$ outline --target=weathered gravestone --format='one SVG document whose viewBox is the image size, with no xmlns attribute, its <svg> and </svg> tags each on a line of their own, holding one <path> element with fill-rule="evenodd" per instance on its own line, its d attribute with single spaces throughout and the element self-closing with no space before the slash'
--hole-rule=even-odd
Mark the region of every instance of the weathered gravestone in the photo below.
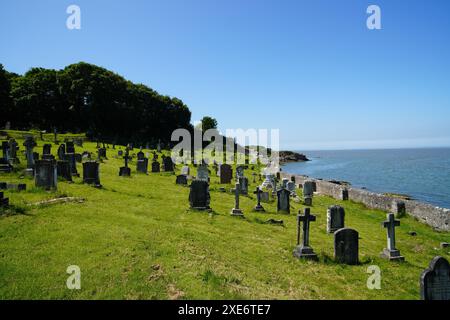
<svg viewBox="0 0 450 320">
<path fill-rule="evenodd" d="M 310 226 L 310 222 L 316 221 L 316 216 L 310 214 L 310 208 L 304 208 L 304 213 L 302 216 L 300 209 L 297 218 L 297 245 L 293 252 L 294 257 L 301 259 L 317 260 L 317 254 L 315 254 L 312 248 L 309 243 Z M 300 236 L 301 232 L 301 228 L 300 226 L 303 222 L 303 237 Z"/>
<path fill-rule="evenodd" d="M 2 144 L 2 158 L 7 162 L 9 162 L 10 156 L 10 146 L 8 141 L 3 141 Z"/>
<path fill-rule="evenodd" d="M 35 183 L 36 187 L 41 187 L 47 190 L 53 189 L 57 190 L 57 166 L 55 160 L 38 160 L 35 164 Z"/>
<path fill-rule="evenodd" d="M 262 191 L 260 195 L 261 202 L 263 202 L 268 203 L 269 201 L 269 192 L 263 191 Z"/>
<path fill-rule="evenodd" d="M 231 183 L 233 171 L 231 165 L 225 164 L 223 164 L 219 166 L 220 182 L 222 184 L 227 184 Z"/>
<path fill-rule="evenodd" d="M 9 206 L 9 198 L 4 198 L 4 193 L 2 192 L 0 192 L 0 207 L 3 207 L 4 208 Z"/>
<path fill-rule="evenodd" d="M 295 182 L 291 181 L 288 181 L 287 184 L 287 188 L 289 192 L 290 192 L 292 196 L 296 196 L 296 192 L 295 191 L 296 189 Z"/>
<path fill-rule="evenodd" d="M 57 161 L 57 173 L 58 177 L 60 177 L 70 182 L 72 181 L 72 176 L 69 162 L 65 160 L 59 160 L 61 161 Z"/>
<path fill-rule="evenodd" d="M 239 179 L 239 178 L 244 177 L 244 175 L 245 167 L 243 166 L 237 166 L 236 169 L 236 178 Z"/>
<path fill-rule="evenodd" d="M 444 257 L 436 256 L 430 263 L 429 267 L 421 274 L 420 281 L 420 292 L 422 300 L 450 300 L 450 264 Z"/>
<path fill-rule="evenodd" d="M 187 177 L 186 175 L 180 174 L 182 175 L 177 175 L 176 180 L 176 184 L 181 185 L 186 185 L 188 184 Z"/>
<path fill-rule="evenodd" d="M 163 171 L 168 172 L 173 172 L 174 170 L 174 165 L 172 160 L 171 157 L 164 157 L 163 160 Z"/>
<path fill-rule="evenodd" d="M 83 183 L 89 184 L 95 186 L 93 187 L 101 188 L 102 186 L 100 182 L 99 169 L 99 163 L 95 161 L 87 161 L 83 163 Z"/>
<path fill-rule="evenodd" d="M 77 169 L 77 165 L 76 154 L 72 152 L 67 152 L 69 149 L 66 144 L 66 149 L 65 160 L 69 162 L 70 169 L 72 176 L 79 176 Z"/>
<path fill-rule="evenodd" d="M 107 159 L 107 152 L 106 148 L 102 147 L 103 148 L 98 148 L 98 154 L 99 158 L 103 159 Z"/>
<path fill-rule="evenodd" d="M 349 228 L 342 228 L 334 233 L 334 250 L 335 260 L 340 263 L 351 265 L 355 265 L 359 263 L 359 235 L 357 231 Z"/>
<path fill-rule="evenodd" d="M 392 213 L 387 213 L 387 221 L 382 222 L 382 226 L 387 229 L 387 248 L 384 248 L 383 252 L 381 253 L 381 257 L 387 259 L 391 261 L 404 261 L 404 257 L 400 255 L 400 251 L 395 247 L 395 227 L 400 226 L 400 221 L 395 219 L 395 215 Z"/>
<path fill-rule="evenodd" d="M 153 173 L 161 172 L 160 171 L 160 163 L 157 161 L 153 161 L 152 164 L 152 169 L 151 169 Z"/>
<path fill-rule="evenodd" d="M 312 202 L 314 190 L 314 182 L 312 181 L 305 181 L 303 185 L 303 190 L 304 204 L 308 206 L 312 206 Z"/>
<path fill-rule="evenodd" d="M 332 206 L 330 206 L 327 210 L 327 233 L 333 233 L 336 231 L 345 227 L 345 211 L 343 207 L 336 205 Z"/>
<path fill-rule="evenodd" d="M 240 177 L 238 180 L 240 187 L 240 189 L 239 190 L 242 195 L 247 195 L 248 193 L 248 178 L 246 177 Z"/>
<path fill-rule="evenodd" d="M 66 148 L 65 144 L 61 144 L 58 148 L 57 152 L 58 156 L 59 161 L 60 160 L 64 160 L 65 158 Z"/>
<path fill-rule="evenodd" d="M 207 181 L 194 180 L 191 184 L 190 189 L 189 197 L 190 207 L 194 209 L 201 210 L 205 210 L 210 208 L 210 199 L 209 186 Z"/>
<path fill-rule="evenodd" d="M 240 192 L 239 193 L 240 187 L 239 182 L 236 182 L 235 187 L 235 203 L 234 207 L 231 211 L 231 215 L 243 217 L 243 212 L 240 208 L 239 196 Z"/>
<path fill-rule="evenodd" d="M 18 163 L 20 162 L 17 156 L 18 144 L 15 140 L 16 139 L 11 138 L 9 141 L 9 145 L 10 159 L 9 158 L 10 163 Z"/>
<path fill-rule="evenodd" d="M 197 174 L 196 179 L 202 181 L 209 181 L 209 173 L 207 165 L 203 165 L 198 166 L 197 170 Z"/>
<path fill-rule="evenodd" d="M 287 183 L 290 181 L 288 180 L 290 179 L 284 178 L 282 179 L 281 188 L 287 189 Z"/>
<path fill-rule="evenodd" d="M 143 151 L 142 150 L 141 148 L 140 150 L 137 154 L 137 158 L 138 160 L 146 158 L 145 157 L 145 155 Z"/>
<path fill-rule="evenodd" d="M 277 212 L 291 213 L 290 212 L 290 193 L 286 188 L 285 190 L 284 188 L 277 191 Z"/>
<path fill-rule="evenodd" d="M 265 210 L 264 208 L 261 204 L 261 194 L 264 192 L 258 187 L 256 187 L 256 191 L 255 189 L 254 194 L 256 194 L 257 199 L 257 203 L 255 207 L 254 206 L 254 211 L 261 212 L 265 212 Z"/>
<path fill-rule="evenodd" d="M 23 144 L 25 146 L 27 163 L 27 168 L 25 172 L 29 175 L 33 175 L 34 173 L 34 166 L 35 160 L 34 162 L 33 148 L 37 145 L 33 137 L 31 136 L 27 136 Z"/>
<path fill-rule="evenodd" d="M 42 159 L 43 160 L 54 160 L 55 158 L 51 153 L 52 144 L 44 144 L 43 148 Z"/>
<path fill-rule="evenodd" d="M 148 173 L 148 158 L 143 157 L 143 158 L 137 160 L 137 172 L 138 172 L 146 174 Z"/>
</svg>

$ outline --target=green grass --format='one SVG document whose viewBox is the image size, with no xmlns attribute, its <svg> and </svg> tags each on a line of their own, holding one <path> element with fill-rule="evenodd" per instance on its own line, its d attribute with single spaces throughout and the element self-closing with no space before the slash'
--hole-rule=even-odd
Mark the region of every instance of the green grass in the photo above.
<svg viewBox="0 0 450 320">
<path fill-rule="evenodd" d="M 310 239 L 315 252 L 319 254 L 319 262 L 298 261 L 292 255 L 296 239 L 296 215 L 277 214 L 275 202 L 263 205 L 269 213 L 254 213 L 255 198 L 253 194 L 240 198 L 246 219 L 229 216 L 234 203 L 234 194 L 219 192 L 218 178 L 212 173 L 211 194 L 212 212 L 190 211 L 188 200 L 189 188 L 175 185 L 175 175 L 167 173 L 136 174 L 134 160 L 132 178 L 118 177 L 119 168 L 124 160 L 115 158 L 117 150 L 108 149 L 108 158 L 100 167 L 102 190 L 82 184 L 81 178 L 74 178 L 74 184 L 59 182 L 58 191 L 53 193 L 34 188 L 34 182 L 29 178 L 20 179 L 20 170 L 14 173 L 0 175 L 0 181 L 27 183 L 27 192 L 6 191 L 5 196 L 10 198 L 11 208 L 0 216 L 0 299 L 309 299 L 419 299 L 419 275 L 434 256 L 439 255 L 450 258 L 449 249 L 439 249 L 440 242 L 449 240 L 449 233 L 439 233 L 407 216 L 401 219 L 401 225 L 397 230 L 397 245 L 406 259 L 405 263 L 391 263 L 378 257 L 386 242 L 385 230 L 379 225 L 385 218 L 385 212 L 367 209 L 360 204 L 339 201 L 326 197 L 315 197 L 312 213 L 317 215 L 317 221 L 312 223 Z M 333 261 L 333 236 L 326 234 L 326 208 L 333 204 L 343 205 L 346 210 L 346 225 L 360 232 L 360 266 L 339 265 Z M 66 285 L 68 265 L 78 265 L 81 269 L 81 290 L 67 290 Z M 381 290 L 369 290 L 366 285 L 369 275 L 365 272 L 370 265 L 378 265 L 382 272 Z M 85 202 L 34 206 L 29 204 L 60 196 L 84 197 Z M 283 226 L 262 223 L 270 218 L 285 220 Z M 77 152 L 95 150 L 95 143 L 86 143 L 83 148 L 77 147 Z M 299 203 L 292 203 L 292 214 L 303 208 Z M 408 235 L 409 230 L 417 232 L 416 238 Z M 39 141 L 37 149 L 41 154 L 43 142 Z M 249 169 L 246 173 L 251 183 L 253 179 Z M 22 167 L 26 162 L 20 152 Z M 79 163 L 78 169 L 81 174 L 82 168 Z M 56 154 L 57 146 L 51 151 Z"/>
</svg>

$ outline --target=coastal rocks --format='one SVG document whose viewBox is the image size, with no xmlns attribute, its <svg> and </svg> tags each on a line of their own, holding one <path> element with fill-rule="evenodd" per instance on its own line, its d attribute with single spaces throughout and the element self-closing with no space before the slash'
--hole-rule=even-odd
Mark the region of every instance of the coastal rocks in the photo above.
<svg viewBox="0 0 450 320">
<path fill-rule="evenodd" d="M 290 151 L 280 151 L 279 154 L 279 159 L 280 163 L 297 162 L 311 161 L 305 156 L 305 155 Z"/>
</svg>

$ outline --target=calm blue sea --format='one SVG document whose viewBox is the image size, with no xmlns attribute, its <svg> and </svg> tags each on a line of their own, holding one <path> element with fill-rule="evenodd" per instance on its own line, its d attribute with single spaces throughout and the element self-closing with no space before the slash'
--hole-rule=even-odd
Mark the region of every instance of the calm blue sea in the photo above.
<svg viewBox="0 0 450 320">
<path fill-rule="evenodd" d="M 442 207 L 450 208 L 450 148 L 431 148 L 427 149 L 361 150 L 329 151 L 318 151 L 302 152 L 313 161 L 298 163 L 290 163 L 283 166 L 283 171 L 295 174 L 301 174 L 316 178 L 343 180 L 349 182 L 356 187 L 362 187 L 375 192 L 388 192 L 406 194 L 418 200 Z"/>
</svg>

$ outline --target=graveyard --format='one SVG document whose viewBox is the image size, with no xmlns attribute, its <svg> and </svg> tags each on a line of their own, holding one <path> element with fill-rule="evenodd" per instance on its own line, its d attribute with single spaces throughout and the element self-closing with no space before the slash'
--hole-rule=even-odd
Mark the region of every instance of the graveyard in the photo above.
<svg viewBox="0 0 450 320">
<path fill-rule="evenodd" d="M 143 149 L 86 141 L 84 135 L 58 134 L 56 143 L 53 134 L 35 137 L 34 151 L 50 159 L 59 157 L 59 146 L 65 140 L 85 140 L 81 145 L 66 143 L 67 161 L 58 162 L 58 177 L 51 176 L 55 188 L 37 187 L 34 176 L 26 174 L 27 167 L 26 148 L 25 136 L 31 132 L 5 131 L 9 138 L 14 138 L 19 148 L 11 172 L 0 172 L 0 180 L 4 185 L 2 199 L 9 199 L 0 209 L 0 299 L 325 299 L 416 300 L 421 298 L 420 279 L 422 273 L 437 255 L 450 260 L 450 248 L 440 245 L 450 239 L 449 232 L 440 232 L 408 215 L 400 217 L 387 216 L 387 212 L 370 209 L 359 203 L 318 195 L 304 197 L 302 189 L 296 188 L 293 196 L 283 189 L 261 201 L 259 187 L 264 183 L 260 166 L 250 164 L 244 171 L 232 166 L 232 180 L 217 175 L 213 167 L 175 165 L 172 172 L 162 156 L 170 156 L 170 150 Z M 76 265 L 81 268 L 81 290 L 66 290 L 67 266 Z M 373 264 L 381 269 L 381 289 L 369 289 L 367 284 Z M 334 229 L 326 212 L 329 208 L 345 216 L 345 228 Z M 208 199 L 197 199 L 189 193 L 192 185 L 209 188 Z M 341 245 L 347 238 L 358 244 L 357 250 Z M 333 233 L 342 239 L 336 246 L 341 255 L 336 259 Z M 76 154 L 85 154 L 82 159 L 76 160 Z"/>
</svg>

